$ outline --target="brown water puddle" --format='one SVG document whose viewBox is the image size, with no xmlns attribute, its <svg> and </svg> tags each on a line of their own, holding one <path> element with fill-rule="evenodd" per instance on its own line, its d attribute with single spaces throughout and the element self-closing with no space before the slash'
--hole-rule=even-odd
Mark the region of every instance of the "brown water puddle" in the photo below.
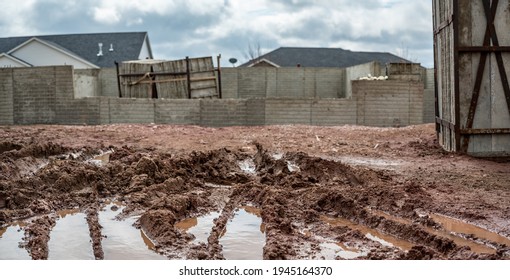
<svg viewBox="0 0 510 280">
<path fill-rule="evenodd" d="M 408 241 L 394 237 L 390 235 L 382 233 L 374 229 L 358 224 L 354 223 L 349 220 L 341 218 L 334 218 L 325 216 L 321 216 L 321 220 L 327 223 L 332 226 L 344 226 L 348 227 L 353 230 L 357 230 L 361 232 L 370 240 L 378 242 L 384 246 L 389 247 L 397 247 L 405 251 L 409 251 L 414 245 L 414 244 Z"/>
<path fill-rule="evenodd" d="M 137 217 L 131 217 L 124 220 L 116 220 L 116 216 L 121 213 L 124 207 L 114 203 L 109 203 L 103 210 L 99 212 L 99 222 L 102 227 L 102 235 L 107 237 L 102 239 L 102 246 L 105 260 L 166 260 L 166 257 L 160 255 L 154 251 L 155 245 L 145 234 L 142 230 L 137 229 L 131 225 L 136 222 Z"/>
<path fill-rule="evenodd" d="M 441 215 L 435 214 L 428 215 L 437 223 L 441 224 L 445 230 L 451 232 L 464 234 L 468 235 L 472 235 L 478 238 L 483 239 L 494 242 L 499 244 L 503 244 L 510 247 L 510 239 L 507 238 L 498 234 L 468 223 L 466 223 L 460 220 Z"/>
<path fill-rule="evenodd" d="M 0 260 L 32 260 L 27 250 L 20 248 L 20 241 L 21 243 L 24 236 L 24 231 L 25 230 L 21 229 L 27 225 L 23 223 L 12 223 L 4 227 L 0 228 Z"/>
<path fill-rule="evenodd" d="M 94 164 L 98 166 L 103 166 L 109 163 L 110 161 L 110 155 L 114 152 L 112 151 L 109 151 L 102 153 L 87 161 L 90 163 Z"/>
<path fill-rule="evenodd" d="M 175 224 L 175 227 L 181 230 L 189 233 L 195 236 L 194 243 L 206 243 L 207 245 L 207 240 L 209 236 L 214 225 L 214 219 L 218 218 L 220 214 L 217 212 L 213 212 L 203 216 L 186 219 Z"/>
<path fill-rule="evenodd" d="M 428 233 L 453 240 L 458 246 L 469 246 L 473 252 L 480 254 L 492 254 L 496 253 L 496 249 L 475 242 L 456 235 L 454 233 L 472 234 L 477 237 L 503 244 L 508 244 L 500 242 L 510 242 L 509 240 L 499 235 L 469 224 L 462 222 L 462 221 L 435 214 L 428 215 L 436 222 L 441 224 L 445 229 L 446 231 L 437 230 L 430 227 L 423 227 Z M 377 210 L 370 210 L 371 213 L 378 215 L 390 220 L 404 224 L 409 225 L 414 223 L 410 220 L 393 216 L 387 213 Z"/>
<path fill-rule="evenodd" d="M 265 228 L 260 217 L 260 210 L 256 208 L 248 206 L 244 206 L 237 210 L 232 220 L 227 224 L 225 234 L 220 238 L 220 243 L 223 247 L 223 255 L 228 260 L 263 260 L 263 248 L 265 245 Z"/>
<path fill-rule="evenodd" d="M 85 214 L 79 212 L 79 209 L 71 209 L 57 212 L 58 219 L 55 226 L 50 233 L 50 239 L 48 243 L 49 254 L 48 255 L 48 260 L 94 260 L 95 258 L 93 252 L 89 229 Z"/>
</svg>

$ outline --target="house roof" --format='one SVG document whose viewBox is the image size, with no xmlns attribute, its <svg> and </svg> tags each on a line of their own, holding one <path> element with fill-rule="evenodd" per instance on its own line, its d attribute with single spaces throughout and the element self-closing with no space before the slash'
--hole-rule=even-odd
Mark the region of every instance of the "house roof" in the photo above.
<svg viewBox="0 0 510 280">
<path fill-rule="evenodd" d="M 19 64 L 27 67 L 31 67 L 32 66 L 28 63 L 22 60 L 5 53 L 0 53 L 0 58 L 4 57 L 15 62 Z"/>
<path fill-rule="evenodd" d="M 386 52 L 355 52 L 338 48 L 309 48 L 287 47 L 281 47 L 256 59 L 242 65 L 240 67 L 248 67 L 253 65 L 255 61 L 264 60 L 269 61 L 281 67 L 296 67 L 298 64 L 303 67 L 326 67 L 345 68 L 375 61 L 383 64 L 400 62 L 409 62 L 408 60 Z"/>
<path fill-rule="evenodd" d="M 18 37 L 0 38 L 0 53 L 8 53 L 29 40 L 35 37 L 63 50 L 79 57 L 91 63 L 100 67 L 113 67 L 115 60 L 119 62 L 138 59 L 144 43 L 148 38 L 147 32 L 124 32 L 122 33 L 106 33 L 84 34 L 51 35 Z M 99 50 L 98 43 L 103 43 L 103 56 L 97 56 Z M 113 43 L 113 52 L 108 51 Z M 148 44 L 150 54 L 152 59 L 152 52 L 150 49 L 150 44 Z"/>
</svg>

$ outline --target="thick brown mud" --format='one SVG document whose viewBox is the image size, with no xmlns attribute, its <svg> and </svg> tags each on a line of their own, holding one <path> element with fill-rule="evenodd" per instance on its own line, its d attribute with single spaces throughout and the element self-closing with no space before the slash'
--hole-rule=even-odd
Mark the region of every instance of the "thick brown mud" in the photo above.
<svg viewBox="0 0 510 280">
<path fill-rule="evenodd" d="M 487 219 L 489 212 L 438 207 L 437 193 L 446 191 L 443 186 L 429 181 L 404 177 L 394 169 L 403 163 L 396 160 L 373 160 L 365 164 L 358 159 L 346 160 L 341 157 L 315 156 L 302 152 L 273 150 L 257 142 L 244 143 L 243 147 L 174 153 L 132 146 L 70 147 L 49 142 L 44 144 L 17 142 L 2 142 L 0 148 L 0 251 L 7 247 L 4 236 L 11 233 L 13 225 L 24 240 L 8 242 L 10 247 L 15 246 L 32 259 L 317 259 L 510 259 L 510 233 L 504 226 L 508 216 L 502 215 L 502 223 L 491 228 L 468 222 Z M 76 244 L 72 254 L 64 249 Z M 11 258 L 24 257 L 17 252 Z"/>
</svg>

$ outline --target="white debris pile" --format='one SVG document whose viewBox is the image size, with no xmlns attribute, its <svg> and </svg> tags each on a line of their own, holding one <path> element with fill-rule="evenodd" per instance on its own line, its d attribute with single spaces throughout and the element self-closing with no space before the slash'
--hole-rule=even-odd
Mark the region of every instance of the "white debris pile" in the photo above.
<svg viewBox="0 0 510 280">
<path fill-rule="evenodd" d="M 359 80 L 377 81 L 388 80 L 388 76 L 383 76 L 375 77 L 370 74 L 369 74 L 365 77 L 360 77 Z"/>
</svg>

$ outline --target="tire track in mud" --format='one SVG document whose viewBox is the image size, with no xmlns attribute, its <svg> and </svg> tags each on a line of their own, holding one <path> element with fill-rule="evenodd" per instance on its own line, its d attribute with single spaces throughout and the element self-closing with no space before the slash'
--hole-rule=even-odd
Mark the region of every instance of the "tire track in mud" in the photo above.
<svg viewBox="0 0 510 280">
<path fill-rule="evenodd" d="M 48 258 L 48 239 L 55 222 L 53 215 L 56 211 L 78 207 L 86 213 L 95 259 L 103 259 L 101 225 L 98 214 L 105 200 L 117 197 L 127 206 L 118 217 L 141 216 L 135 225 L 155 243 L 154 250 L 170 259 L 225 259 L 221 239 L 238 208 L 248 205 L 260 208 L 266 239 L 263 254 L 263 259 L 299 259 L 322 258 L 326 247 L 333 244 L 337 250 L 356 253 L 353 257 L 364 259 L 509 259 L 510 255 L 508 246 L 470 236 L 456 236 L 493 249 L 494 253 L 475 253 L 470 248 L 456 242 L 454 237 L 437 233 L 441 226 L 428 217 L 419 214 L 421 210 L 434 213 L 432 199 L 418 182 L 401 182 L 394 180 L 392 171 L 374 170 L 360 166 L 353 167 L 335 161 L 312 157 L 303 153 L 276 154 L 266 150 L 259 143 L 253 143 L 257 150 L 253 153 L 223 149 L 207 152 L 193 152 L 179 157 L 150 150 L 125 147 L 103 147 L 111 152 L 108 164 L 97 165 L 90 162 L 98 152 L 85 146 L 79 153 L 54 144 L 28 146 L 4 143 L 0 145 L 2 176 L 0 180 L 0 226 L 12 221 L 34 217 L 25 229 L 26 247 L 34 260 Z M 176 227 L 177 222 L 212 212 L 219 212 L 206 242 L 193 244 L 194 236 Z M 362 225 L 380 233 L 411 243 L 411 248 L 400 248 L 368 235 L 353 224 Z M 48 164 L 29 174 L 21 176 L 19 165 L 9 163 L 38 159 L 48 160 Z M 344 218 L 352 223 L 335 225 L 327 219 Z M 368 209 L 384 211 L 384 216 Z M 334 258 L 345 256 L 336 254 Z"/>
</svg>

